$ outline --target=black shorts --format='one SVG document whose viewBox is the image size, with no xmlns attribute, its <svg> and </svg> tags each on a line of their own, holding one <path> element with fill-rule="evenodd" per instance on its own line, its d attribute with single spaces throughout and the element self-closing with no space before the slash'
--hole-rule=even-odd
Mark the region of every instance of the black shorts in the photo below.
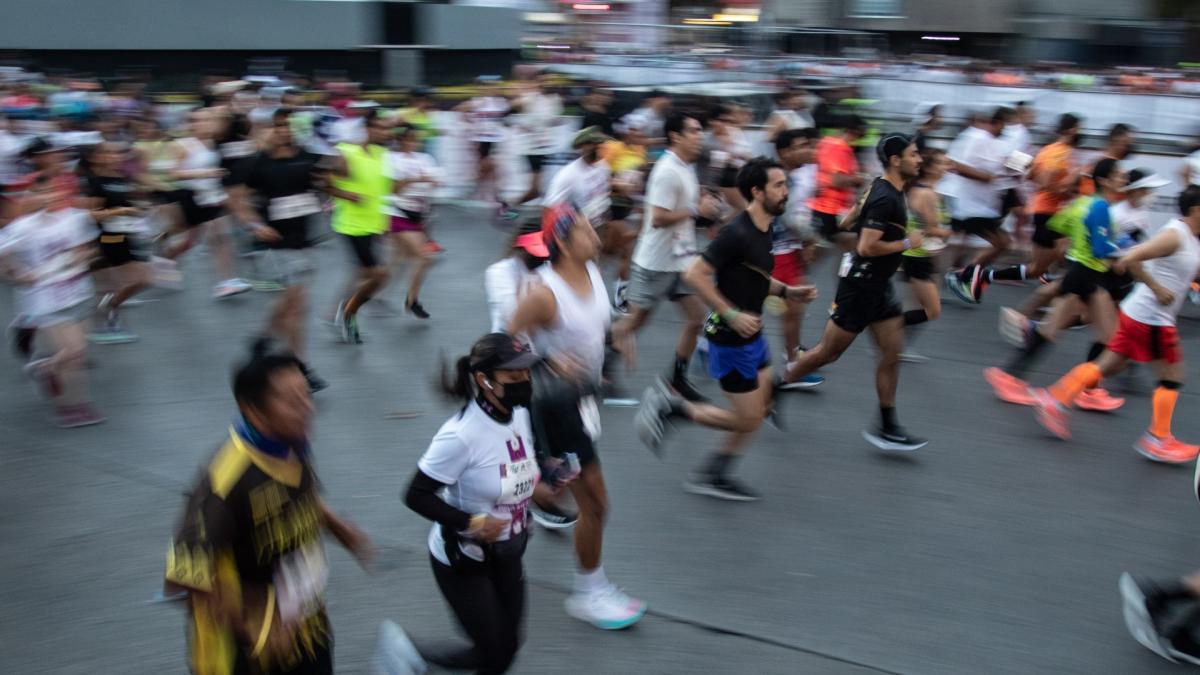
<svg viewBox="0 0 1200 675">
<path fill-rule="evenodd" d="M 1001 213 L 1007 215 L 1011 210 L 1020 206 L 1024 203 L 1018 191 L 1014 188 L 1010 188 L 1004 192 L 1002 200 Z"/>
<path fill-rule="evenodd" d="M 549 155 L 526 155 L 526 159 L 530 172 L 537 173 L 541 171 L 545 165 L 548 159 Z"/>
<path fill-rule="evenodd" d="M 903 316 L 901 306 L 895 299 L 890 279 L 885 285 L 865 285 L 842 278 L 839 282 L 830 317 L 834 324 L 846 331 L 857 334 L 873 324 Z"/>
<path fill-rule="evenodd" d="M 598 461 L 595 443 L 587 431 L 583 422 L 580 406 L 587 394 L 576 385 L 560 377 L 543 362 L 532 368 L 533 393 L 530 410 L 531 425 L 534 433 L 536 450 L 539 455 L 561 458 L 568 453 L 574 453 L 583 467 Z"/>
<path fill-rule="evenodd" d="M 1110 271 L 1106 276 L 1105 287 L 1113 299 L 1115 303 L 1119 304 L 1131 293 L 1137 281 L 1129 274 L 1120 275 Z"/>
<path fill-rule="evenodd" d="M 984 237 L 999 230 L 1002 220 L 997 218 L 968 218 L 966 219 L 953 219 L 951 222 L 951 227 L 953 231 L 966 233 L 966 234 Z"/>
<path fill-rule="evenodd" d="M 837 215 L 815 211 L 812 211 L 811 215 L 813 220 L 820 235 L 824 237 L 827 241 L 833 242 L 842 231 L 838 227 L 839 219 Z"/>
<path fill-rule="evenodd" d="M 494 143 L 487 141 L 478 141 L 477 144 L 478 155 L 480 159 L 482 159 L 490 157 Z"/>
<path fill-rule="evenodd" d="M 341 235 L 350 246 L 356 260 L 361 268 L 371 268 L 378 267 L 379 263 L 376 253 L 376 241 L 379 235 L 367 235 L 359 236 Z"/>
<path fill-rule="evenodd" d="M 730 166 L 726 166 L 720 173 L 718 177 L 718 186 L 721 188 L 732 188 L 737 187 L 737 176 L 739 171 L 739 167 Z"/>
<path fill-rule="evenodd" d="M 933 258 L 928 256 L 902 256 L 901 261 L 901 269 L 907 281 L 932 281 L 935 271 Z"/>
<path fill-rule="evenodd" d="M 214 206 L 200 205 L 195 200 L 195 194 L 190 190 L 180 190 L 177 194 L 179 203 L 184 216 L 185 223 L 190 227 L 196 227 L 215 220 L 224 215 L 224 208 L 219 205 Z"/>
<path fill-rule="evenodd" d="M 1086 302 L 1097 290 L 1105 290 L 1111 292 L 1110 287 L 1112 283 L 1109 273 L 1094 270 L 1074 261 L 1070 261 L 1069 266 L 1061 281 L 1059 296 L 1074 294 Z"/>
<path fill-rule="evenodd" d="M 133 262 L 145 262 L 149 259 L 144 252 L 136 250 L 131 236 L 127 234 L 109 233 L 103 233 L 97 238 L 102 257 L 102 268 L 118 267 Z"/>
<path fill-rule="evenodd" d="M 616 195 L 615 193 L 612 197 L 610 211 L 610 220 L 624 220 L 632 213 L 633 203 L 631 199 L 622 195 Z"/>
<path fill-rule="evenodd" d="M 1065 236 L 1049 227 L 1048 223 L 1054 214 L 1037 213 L 1033 217 L 1034 231 L 1031 240 L 1036 246 L 1047 249 L 1052 249 L 1057 246 L 1057 242 Z"/>
</svg>

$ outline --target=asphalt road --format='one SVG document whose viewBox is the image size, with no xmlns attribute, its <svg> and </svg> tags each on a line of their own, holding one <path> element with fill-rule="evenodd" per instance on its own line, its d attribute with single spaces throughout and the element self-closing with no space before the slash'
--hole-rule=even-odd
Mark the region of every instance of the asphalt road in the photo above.
<svg viewBox="0 0 1200 675">
<path fill-rule="evenodd" d="M 1122 569 L 1160 576 L 1190 571 L 1200 559 L 1195 533 L 1200 518 L 1187 469 L 1150 464 L 1129 448 L 1148 422 L 1150 376 L 1139 372 L 1140 390 L 1114 415 L 1077 414 L 1072 442 L 1053 440 L 1034 423 L 1031 411 L 995 401 L 979 374 L 1008 353 L 995 328 L 997 307 L 1024 297 L 1021 288 L 996 286 L 982 307 L 966 308 L 949 299 L 942 319 L 922 331 L 914 347 L 933 361 L 903 367 L 899 413 L 912 432 L 932 439 L 927 449 L 903 458 L 879 454 L 859 436 L 876 413 L 871 349 L 864 339 L 824 372 L 829 381 L 817 392 L 789 395 L 786 432 L 763 428 L 738 471 L 766 496 L 759 503 L 731 504 L 685 494 L 680 480 L 718 438 L 704 429 L 684 425 L 668 442 L 665 461 L 658 461 L 635 440 L 631 409 L 604 408 L 601 450 L 613 504 L 603 555 L 610 579 L 650 605 L 649 617 L 627 633 L 603 633 L 568 618 L 561 608 L 573 572 L 570 539 L 539 531 L 526 556 L 530 598 L 527 640 L 513 673 L 1176 673 L 1125 633 L 1115 584 Z M 187 289 L 126 312 L 140 343 L 93 348 L 92 384 L 108 423 L 87 429 L 57 430 L 8 350 L 0 359 L 0 665 L 2 673 L 184 673 L 184 616 L 178 607 L 152 601 L 161 585 L 164 551 L 187 484 L 221 439 L 233 412 L 228 370 L 264 318 L 273 296 L 253 293 L 218 303 L 208 297 L 212 269 L 202 252 L 186 261 Z M 487 329 L 481 270 L 502 252 L 502 234 L 461 210 L 446 210 L 437 231 L 447 250 L 421 299 L 434 318 L 363 317 L 366 345 L 339 345 L 316 316 L 328 314 L 349 273 L 348 254 L 336 240 L 323 245 L 311 330 L 311 361 L 333 386 L 319 394 L 315 449 L 328 500 L 372 534 L 381 554 L 371 575 L 331 545 L 333 577 L 328 599 L 335 635 L 338 673 L 365 673 L 381 619 L 394 619 L 420 638 L 447 636 L 455 629 L 432 580 L 424 547 L 428 524 L 405 508 L 398 498 L 428 440 L 454 408 L 433 395 L 429 381 L 441 354 L 456 355 Z M 639 338 L 641 370 L 625 380 L 634 393 L 669 363 L 679 318 L 667 307 Z M 1034 381 L 1047 382 L 1085 355 L 1088 331 L 1073 331 L 1043 361 Z M 1200 439 L 1196 390 L 1184 390 L 1174 421 L 1178 437 Z M 809 311 L 805 340 L 814 343 L 823 325 L 833 275 L 827 263 L 815 273 L 824 295 Z M 1183 325 L 1185 352 L 1200 354 L 1194 321 Z M 705 391 L 720 396 L 714 382 L 696 373 Z M 404 290 L 397 285 L 386 294 L 399 307 Z M 0 300 L 0 316 L 12 316 L 8 299 Z"/>
</svg>

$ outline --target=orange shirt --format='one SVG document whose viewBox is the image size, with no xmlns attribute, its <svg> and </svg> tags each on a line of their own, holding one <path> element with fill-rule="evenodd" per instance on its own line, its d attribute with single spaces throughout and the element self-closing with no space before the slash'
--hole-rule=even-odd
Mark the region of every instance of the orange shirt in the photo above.
<svg viewBox="0 0 1200 675">
<path fill-rule="evenodd" d="M 1060 141 L 1045 146 L 1036 156 L 1031 166 L 1030 176 L 1036 178 L 1041 182 L 1047 179 L 1051 185 L 1060 189 L 1067 187 L 1069 179 L 1075 168 L 1073 160 L 1074 147 Z M 1033 209 L 1034 214 L 1053 214 L 1060 210 L 1071 198 L 1070 194 L 1039 189 L 1034 196 Z"/>
<path fill-rule="evenodd" d="M 811 210 L 823 213 L 838 215 L 848 210 L 853 202 L 855 192 L 851 189 L 841 189 L 833 187 L 833 176 L 837 174 L 856 175 L 858 171 L 858 164 L 852 147 L 842 137 L 829 136 L 820 140 L 816 149 L 817 185 L 815 196 L 808 201 L 808 205 Z"/>
</svg>

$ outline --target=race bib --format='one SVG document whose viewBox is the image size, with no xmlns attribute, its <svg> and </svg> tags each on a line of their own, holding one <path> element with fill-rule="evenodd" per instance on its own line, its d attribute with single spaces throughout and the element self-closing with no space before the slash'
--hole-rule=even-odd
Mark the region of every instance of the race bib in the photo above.
<svg viewBox="0 0 1200 675">
<path fill-rule="evenodd" d="M 257 150 L 256 142 L 247 140 L 248 141 L 238 141 L 221 144 L 220 149 L 220 153 L 224 158 L 233 159 L 247 157 L 254 154 Z"/>
<path fill-rule="evenodd" d="M 268 204 L 268 217 L 270 221 L 277 221 L 288 220 L 312 215 L 320 212 L 321 206 L 315 194 L 308 192 L 271 199 Z"/>
<path fill-rule="evenodd" d="M 843 253 L 841 262 L 839 266 L 838 273 L 838 278 L 845 278 L 848 274 L 851 268 L 853 259 L 851 253 L 847 252 Z"/>
<path fill-rule="evenodd" d="M 145 228 L 143 223 L 144 219 L 139 217 L 123 216 L 106 219 L 102 226 L 105 232 L 122 233 L 130 233 L 143 231 Z"/>
<path fill-rule="evenodd" d="M 328 580 L 329 572 L 324 550 L 318 539 L 290 553 L 278 562 L 274 576 L 280 617 L 285 622 L 296 622 L 310 616 L 320 609 L 322 596 Z"/>
<path fill-rule="evenodd" d="M 197 204 L 201 206 L 216 206 L 222 204 L 225 200 L 225 195 L 223 191 L 219 190 L 206 190 L 197 192 L 194 199 Z"/>
<path fill-rule="evenodd" d="M 500 465 L 501 477 L 501 495 L 497 501 L 498 505 L 516 505 L 523 504 L 531 498 L 538 479 L 538 470 L 536 462 L 533 458 L 528 458 Z"/>
<path fill-rule="evenodd" d="M 585 432 L 594 442 L 599 439 L 601 432 L 601 426 L 599 410 L 594 396 L 586 396 L 579 401 L 579 411 Z"/>
</svg>

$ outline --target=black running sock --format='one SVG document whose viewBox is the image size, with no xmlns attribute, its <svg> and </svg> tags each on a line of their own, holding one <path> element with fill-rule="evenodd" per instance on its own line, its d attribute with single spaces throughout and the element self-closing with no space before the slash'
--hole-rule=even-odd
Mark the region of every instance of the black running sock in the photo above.
<svg viewBox="0 0 1200 675">
<path fill-rule="evenodd" d="M 924 309 L 915 309 L 906 311 L 903 314 L 905 326 L 914 326 L 928 321 L 928 315 Z"/>
<path fill-rule="evenodd" d="M 689 364 L 689 360 L 690 359 L 676 355 L 673 373 L 675 379 L 686 379 L 686 376 Z"/>
<path fill-rule="evenodd" d="M 1007 373 L 1015 377 L 1023 379 L 1026 372 L 1033 364 L 1041 350 L 1048 342 L 1039 331 L 1034 330 L 1027 345 L 1019 350 L 1017 354 L 1005 369 Z"/>
<path fill-rule="evenodd" d="M 1093 342 L 1089 349 L 1086 361 L 1090 362 L 1095 360 L 1106 350 L 1106 344 L 1101 342 Z"/>
<path fill-rule="evenodd" d="M 880 406 L 881 420 L 881 425 L 883 430 L 889 432 L 896 430 L 899 426 L 896 417 L 895 406 Z"/>
<path fill-rule="evenodd" d="M 1005 280 L 1012 281 L 1021 281 L 1026 279 L 1027 270 L 1025 265 L 1017 265 L 997 270 L 993 269 L 988 270 L 988 277 L 989 281 Z"/>
<path fill-rule="evenodd" d="M 723 478 L 737 456 L 720 453 L 715 453 L 710 458 L 705 469 L 705 473 L 714 478 Z"/>
</svg>

